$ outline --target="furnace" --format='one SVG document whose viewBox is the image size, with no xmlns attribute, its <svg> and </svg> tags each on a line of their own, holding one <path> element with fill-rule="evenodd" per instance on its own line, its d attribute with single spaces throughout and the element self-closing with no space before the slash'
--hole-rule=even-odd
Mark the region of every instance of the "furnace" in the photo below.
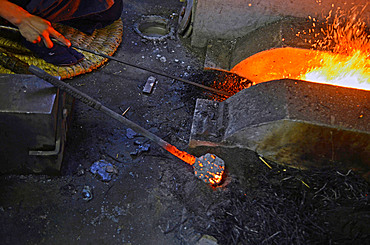
<svg viewBox="0 0 370 245">
<path fill-rule="evenodd" d="M 249 5 L 238 1 L 209 5 L 207 1 L 198 1 L 193 8 L 191 41 L 193 45 L 206 47 L 207 51 L 204 67 L 208 69 L 229 71 L 245 78 L 249 82 L 247 87 L 224 101 L 197 99 L 189 145 L 191 150 L 196 154 L 212 152 L 227 154 L 229 148 L 234 155 L 236 149 L 251 151 L 262 158 L 287 166 L 302 169 L 326 167 L 335 167 L 356 170 L 368 179 L 370 163 L 370 152 L 369 87 L 370 77 L 368 56 L 370 46 L 368 29 L 365 24 L 369 22 L 369 11 L 366 11 L 367 5 L 361 0 L 347 5 L 343 2 L 330 4 L 325 2 L 308 3 L 300 1 L 270 1 L 268 6 L 252 0 Z M 226 163 L 231 174 L 240 175 L 246 174 L 240 170 L 241 161 L 231 160 Z M 223 85 L 218 85 L 216 80 L 215 85 L 219 90 Z M 228 22 L 231 28 L 225 28 Z"/>
</svg>

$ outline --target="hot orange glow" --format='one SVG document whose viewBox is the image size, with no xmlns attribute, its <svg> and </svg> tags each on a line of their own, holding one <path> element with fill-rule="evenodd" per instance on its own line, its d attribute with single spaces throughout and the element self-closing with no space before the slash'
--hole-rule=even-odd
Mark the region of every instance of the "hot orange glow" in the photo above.
<svg viewBox="0 0 370 245">
<path fill-rule="evenodd" d="M 320 63 L 310 68 L 308 72 L 298 77 L 298 79 L 303 80 L 321 83 L 331 84 L 346 87 L 359 89 L 370 90 L 370 60 L 360 51 L 356 51 L 352 56 L 336 55 L 329 53 L 323 52 L 317 55 L 320 59 Z"/>
<path fill-rule="evenodd" d="M 263 82 L 286 78 L 304 80 L 313 82 L 333 84 L 334 85 L 361 89 L 370 90 L 370 56 L 359 50 L 355 52 L 352 56 L 338 54 L 334 54 L 330 52 L 292 48 L 279 48 L 261 52 L 246 59 L 235 66 L 231 71 L 252 81 L 257 84 Z"/>
<path fill-rule="evenodd" d="M 165 149 L 169 152 L 175 156 L 179 158 L 185 162 L 191 165 L 193 165 L 195 163 L 196 159 L 196 157 L 188 153 L 177 149 L 175 146 L 171 145 L 167 145 Z"/>
<path fill-rule="evenodd" d="M 366 31 L 366 24 L 358 18 L 361 12 L 365 11 L 366 6 L 359 10 L 355 7 L 345 14 L 342 10 L 338 9 L 336 14 L 332 18 L 331 11 L 325 23 L 318 23 L 315 18 L 310 18 L 313 22 L 313 28 L 301 33 L 309 35 L 312 39 L 307 42 L 312 43 L 312 49 L 286 48 L 280 48 L 264 51 L 256 54 L 242 61 L 230 70 L 232 72 L 256 83 L 286 78 L 304 80 L 312 82 L 325 83 L 346 87 L 370 90 L 370 36 Z M 300 36 L 301 32 L 296 35 Z"/>
<path fill-rule="evenodd" d="M 224 161 L 215 155 L 208 153 L 207 154 L 196 159 L 194 166 L 194 173 L 198 178 L 202 180 L 206 183 L 208 183 L 212 185 L 218 184 L 221 182 L 222 178 L 225 168 Z"/>
<path fill-rule="evenodd" d="M 268 81 L 286 78 L 297 79 L 302 74 L 306 73 L 309 69 L 310 63 L 320 63 L 320 61 L 317 57 L 318 51 L 304 49 L 292 48 L 278 48 L 260 52 L 242 61 L 230 70 L 235 73 L 252 81 L 256 84 Z"/>
<path fill-rule="evenodd" d="M 220 175 L 214 174 L 212 178 L 209 178 L 210 183 L 213 185 L 220 183 L 222 179 L 222 175 Z"/>
<path fill-rule="evenodd" d="M 165 149 L 172 154 L 187 163 L 193 166 L 195 176 L 204 181 L 205 183 L 213 185 L 220 183 L 225 169 L 224 161 L 216 156 L 212 154 L 207 153 L 207 154 L 198 158 L 186 152 L 178 150 L 175 146 L 171 145 L 166 145 Z"/>
<path fill-rule="evenodd" d="M 314 40 L 312 47 L 330 51 L 332 52 L 320 52 L 317 56 L 321 62 L 318 64 L 312 64 L 312 66 L 306 74 L 302 74 L 298 79 L 323 83 L 327 83 L 346 87 L 370 90 L 370 36 L 366 29 L 366 25 L 359 16 L 366 10 L 367 4 L 360 9 L 357 5 L 348 11 L 338 9 L 333 17 L 329 14 L 324 24 L 325 28 L 322 28 L 314 34 L 316 38 L 320 33 L 324 38 Z M 316 27 L 315 20 L 312 27 Z"/>
</svg>

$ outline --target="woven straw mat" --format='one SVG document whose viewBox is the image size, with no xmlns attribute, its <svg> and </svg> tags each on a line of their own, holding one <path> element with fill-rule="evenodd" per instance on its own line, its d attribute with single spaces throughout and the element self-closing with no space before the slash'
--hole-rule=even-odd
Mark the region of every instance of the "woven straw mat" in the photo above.
<svg viewBox="0 0 370 245">
<path fill-rule="evenodd" d="M 61 77 L 61 79 L 70 78 L 82 74 L 90 72 L 94 69 L 96 69 L 108 61 L 108 59 L 85 51 L 76 50 L 84 54 L 85 58 L 83 61 L 71 66 L 57 66 L 46 62 L 42 59 L 35 56 L 16 39 L 9 38 L 5 35 L 0 35 L 0 47 L 7 52 L 30 65 L 34 65 L 44 70 L 52 75 Z M 104 28 L 95 30 L 92 35 L 87 35 L 74 28 L 60 24 L 53 24 L 53 27 L 61 33 L 76 46 L 108 55 L 113 55 L 122 41 L 123 25 L 121 18 L 110 25 Z M 11 74 L 14 72 L 1 66 L 0 67 L 0 73 L 6 73 Z"/>
</svg>

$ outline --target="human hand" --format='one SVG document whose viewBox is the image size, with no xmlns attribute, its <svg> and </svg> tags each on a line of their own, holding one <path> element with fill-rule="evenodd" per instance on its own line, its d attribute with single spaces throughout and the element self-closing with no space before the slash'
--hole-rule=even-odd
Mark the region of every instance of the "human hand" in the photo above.
<svg viewBox="0 0 370 245">
<path fill-rule="evenodd" d="M 61 34 L 52 27 L 50 22 L 44 19 L 34 15 L 28 15 L 27 17 L 23 18 L 21 22 L 17 26 L 22 36 L 28 41 L 34 43 L 38 43 L 42 41 L 47 48 L 52 48 L 54 45 L 51 39 L 52 37 L 68 47 L 71 47 L 71 42 L 67 39 Z"/>
</svg>

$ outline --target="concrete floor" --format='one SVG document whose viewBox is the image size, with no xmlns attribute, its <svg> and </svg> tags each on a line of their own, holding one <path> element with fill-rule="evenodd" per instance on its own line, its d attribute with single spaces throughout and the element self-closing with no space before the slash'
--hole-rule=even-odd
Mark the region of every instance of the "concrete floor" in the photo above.
<svg viewBox="0 0 370 245">
<path fill-rule="evenodd" d="M 191 178 L 195 178 L 189 167 L 154 144 L 150 145 L 150 151 L 135 157 L 129 154 L 139 147 L 135 141 L 146 142 L 144 137 L 129 138 L 125 127 L 111 119 L 77 101 L 67 142 L 61 176 L 25 175 L 0 176 L 0 228 L 1 244 L 171 244 L 194 243 L 200 238 L 200 234 L 185 227 L 186 236 L 175 235 L 170 229 L 181 221 L 184 215 L 184 209 L 173 196 L 160 190 L 161 181 L 164 171 L 178 168 Z M 111 61 L 102 67 L 90 73 L 73 78 L 67 82 L 100 101 L 108 107 L 118 112 L 130 107 L 126 117 L 180 148 L 186 150 L 188 142 L 195 100 L 200 94 L 196 89 L 170 79 L 157 76 L 158 83 L 151 95 L 143 95 L 142 89 L 148 77 L 152 74 Z M 188 77 L 197 70 L 201 69 L 201 61 L 194 54 L 186 48 L 186 44 L 177 37 L 158 42 L 144 40 L 134 32 L 133 25 L 143 15 L 158 15 L 170 19 L 171 24 L 176 28 L 179 12 L 183 3 L 177 0 L 164 1 L 154 0 L 125 1 L 122 17 L 124 25 L 123 41 L 114 57 L 177 76 Z M 90 165 L 103 158 L 118 168 L 118 174 L 109 182 L 102 182 L 89 171 Z M 92 190 L 93 198 L 89 201 L 83 200 L 83 191 L 87 186 Z M 160 61 L 160 57 L 166 57 L 166 62 Z"/>
</svg>

